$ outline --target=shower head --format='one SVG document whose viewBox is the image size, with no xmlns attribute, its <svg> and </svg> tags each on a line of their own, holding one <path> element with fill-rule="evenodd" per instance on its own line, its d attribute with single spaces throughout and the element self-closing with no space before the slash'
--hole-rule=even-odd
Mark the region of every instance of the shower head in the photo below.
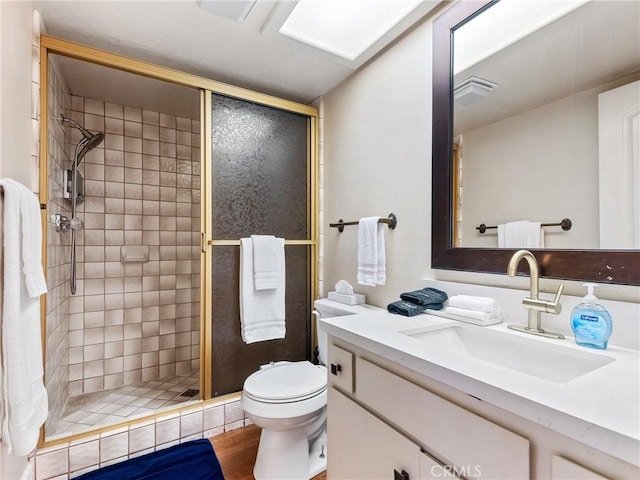
<svg viewBox="0 0 640 480">
<path fill-rule="evenodd" d="M 95 133 L 90 132 L 73 119 L 67 118 L 62 114 L 60 114 L 59 119 L 63 124 L 65 123 L 69 124 L 80 131 L 82 133 L 83 137 L 76 146 L 76 152 L 74 166 L 77 167 L 87 153 L 99 145 L 104 140 L 104 133 L 101 132 Z"/>
<path fill-rule="evenodd" d="M 104 133 L 100 132 L 93 134 L 87 131 L 91 135 L 88 137 L 86 137 L 81 140 L 76 147 L 76 159 L 74 165 L 77 169 L 77 167 L 88 152 L 96 147 L 103 141 L 104 137 Z"/>
</svg>

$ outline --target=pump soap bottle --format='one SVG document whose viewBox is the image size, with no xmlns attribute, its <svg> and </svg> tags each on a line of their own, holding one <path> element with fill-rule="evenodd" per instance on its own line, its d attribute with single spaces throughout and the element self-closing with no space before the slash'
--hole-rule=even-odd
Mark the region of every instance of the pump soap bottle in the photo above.
<svg viewBox="0 0 640 480">
<path fill-rule="evenodd" d="M 607 344 L 612 332 L 612 320 L 608 311 L 598 303 L 597 297 L 593 294 L 593 290 L 598 285 L 591 283 L 582 284 L 588 288 L 588 294 L 583 298 L 583 302 L 574 307 L 571 314 L 571 326 L 575 336 L 575 340 L 578 345 L 603 350 L 607 348 Z"/>
</svg>

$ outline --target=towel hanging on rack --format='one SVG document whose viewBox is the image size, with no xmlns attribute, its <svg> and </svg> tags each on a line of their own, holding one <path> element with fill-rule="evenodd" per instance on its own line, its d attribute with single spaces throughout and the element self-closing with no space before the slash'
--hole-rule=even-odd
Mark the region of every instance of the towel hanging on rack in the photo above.
<svg viewBox="0 0 640 480">
<path fill-rule="evenodd" d="M 366 217 L 359 220 L 358 239 L 357 264 L 357 282 L 362 285 L 370 286 L 383 285 L 386 283 L 386 266 L 384 232 L 382 225 L 379 221 L 380 217 Z"/>
<path fill-rule="evenodd" d="M 40 294 L 47 292 L 40 261 L 41 245 L 41 225 L 40 206 L 34 194 L 22 184 L 10 179 L 1 179 L 0 184 L 4 188 L 3 257 L 3 282 L 4 292 L 2 306 L 2 391 L 5 413 L 2 423 L 2 441 L 8 448 L 9 453 L 16 456 L 25 456 L 36 448 L 41 426 L 47 418 L 48 410 L 47 392 L 43 383 L 42 353 L 40 315 Z"/>
</svg>

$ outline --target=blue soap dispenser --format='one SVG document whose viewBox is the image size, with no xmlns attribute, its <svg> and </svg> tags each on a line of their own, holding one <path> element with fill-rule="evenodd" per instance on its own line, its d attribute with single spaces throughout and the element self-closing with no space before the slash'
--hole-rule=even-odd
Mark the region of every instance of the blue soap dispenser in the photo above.
<svg viewBox="0 0 640 480">
<path fill-rule="evenodd" d="M 603 350 L 607 348 L 607 344 L 612 332 L 612 320 L 608 311 L 598 303 L 597 297 L 593 294 L 593 290 L 598 285 L 591 283 L 582 284 L 588 288 L 588 294 L 583 298 L 583 302 L 574 307 L 571 314 L 571 326 L 575 336 L 575 340 L 578 345 Z"/>
</svg>

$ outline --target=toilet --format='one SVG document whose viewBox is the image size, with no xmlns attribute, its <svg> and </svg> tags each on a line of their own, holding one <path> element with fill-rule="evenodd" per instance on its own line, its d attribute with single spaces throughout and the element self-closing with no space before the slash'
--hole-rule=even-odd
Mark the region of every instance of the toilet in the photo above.
<svg viewBox="0 0 640 480">
<path fill-rule="evenodd" d="M 326 469 L 326 431 L 327 373 L 324 365 L 327 360 L 327 333 L 318 330 L 318 346 L 321 365 L 315 365 L 308 361 L 289 362 L 282 361 L 264 365 L 245 380 L 243 389 L 242 406 L 250 420 L 262 430 L 256 461 L 253 471 L 256 480 L 310 479 Z M 314 315 L 323 318 L 369 312 L 380 309 L 367 305 L 345 305 L 326 299 L 314 301 Z"/>
</svg>

